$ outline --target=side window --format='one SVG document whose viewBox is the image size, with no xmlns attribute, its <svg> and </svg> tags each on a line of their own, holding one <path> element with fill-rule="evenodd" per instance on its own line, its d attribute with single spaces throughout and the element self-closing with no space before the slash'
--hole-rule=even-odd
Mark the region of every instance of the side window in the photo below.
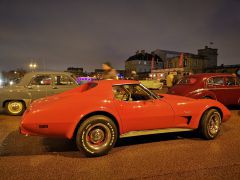
<svg viewBox="0 0 240 180">
<path fill-rule="evenodd" d="M 215 77 L 208 79 L 208 85 L 224 85 L 224 78 L 222 77 Z"/>
<path fill-rule="evenodd" d="M 128 93 L 127 90 L 122 87 L 124 86 L 116 85 L 118 86 L 113 86 L 113 90 L 114 98 L 121 101 L 128 101 L 130 97 L 129 91 Z"/>
<path fill-rule="evenodd" d="M 74 85 L 75 84 L 73 80 L 69 77 L 65 75 L 56 75 L 54 78 L 54 85 Z"/>
<path fill-rule="evenodd" d="M 30 85 L 51 85 L 52 81 L 51 77 L 49 76 L 51 75 L 38 75 L 36 76 L 31 80 Z"/>
<path fill-rule="evenodd" d="M 235 86 L 236 85 L 235 82 L 235 78 L 233 77 L 226 77 L 226 85 L 229 86 Z"/>
<path fill-rule="evenodd" d="M 132 101 L 147 100 L 153 99 L 153 97 L 139 85 L 125 85 L 125 86 L 129 86 L 129 90 L 131 95 L 131 99 Z M 127 90 L 128 87 L 126 87 Z"/>
<path fill-rule="evenodd" d="M 113 92 L 115 99 L 123 101 L 140 101 L 154 99 L 144 88 L 139 85 L 135 84 L 131 85 L 119 85 L 113 86 Z"/>
<path fill-rule="evenodd" d="M 90 83 L 86 83 L 80 86 L 83 88 L 81 88 L 81 92 L 87 91 L 97 86 L 98 84 L 94 82 L 88 82 Z"/>
</svg>

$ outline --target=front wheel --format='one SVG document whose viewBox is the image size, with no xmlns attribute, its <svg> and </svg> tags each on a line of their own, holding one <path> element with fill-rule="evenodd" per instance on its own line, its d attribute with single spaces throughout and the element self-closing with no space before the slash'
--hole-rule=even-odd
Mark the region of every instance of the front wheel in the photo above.
<svg viewBox="0 0 240 180">
<path fill-rule="evenodd" d="M 213 139 L 219 134 L 221 127 L 221 123 L 222 119 L 220 113 L 215 109 L 211 109 L 207 111 L 206 111 L 203 115 L 201 119 L 200 124 L 199 130 L 204 139 L 209 139 L 207 140 Z"/>
<path fill-rule="evenodd" d="M 76 139 L 76 143 L 79 150 L 84 152 L 87 156 L 92 157 L 97 156 L 101 156 L 106 154 L 112 149 L 116 142 L 117 138 L 117 134 L 118 134 L 116 125 L 115 124 L 111 119 L 105 116 L 101 115 L 95 115 L 91 117 L 90 117 L 83 122 L 80 126 L 77 132 Z"/>
<path fill-rule="evenodd" d="M 5 108 L 8 114 L 11 115 L 16 115 L 14 116 L 22 115 L 26 108 L 24 103 L 21 101 L 10 101 L 6 103 Z"/>
</svg>

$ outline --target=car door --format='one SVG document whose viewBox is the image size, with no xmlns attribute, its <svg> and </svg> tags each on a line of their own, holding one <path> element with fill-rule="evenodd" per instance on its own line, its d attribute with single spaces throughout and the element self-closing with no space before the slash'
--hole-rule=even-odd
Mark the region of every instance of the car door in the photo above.
<svg viewBox="0 0 240 180">
<path fill-rule="evenodd" d="M 226 89 L 224 81 L 224 77 L 222 76 L 215 76 L 217 77 L 212 77 L 208 79 L 207 84 L 207 86 L 208 90 L 212 92 L 215 96 L 218 101 L 224 104 L 225 104 L 226 100 L 226 94 L 224 93 Z"/>
<path fill-rule="evenodd" d="M 121 85 L 113 86 L 114 98 L 115 105 L 118 112 L 121 118 L 124 130 L 124 132 L 134 131 L 147 130 L 157 129 L 164 128 L 170 128 L 174 126 L 174 114 L 172 109 L 170 105 L 165 102 L 160 100 L 155 97 L 148 91 L 139 85 L 134 84 L 132 85 Z"/>
<path fill-rule="evenodd" d="M 227 105 L 235 105 L 239 103 L 240 97 L 240 84 L 239 80 L 236 77 L 230 76 L 226 77 L 225 78 L 225 90 L 223 95 L 221 96 L 225 96 L 224 104 L 225 103 Z"/>
<path fill-rule="evenodd" d="M 30 96 L 32 100 L 38 99 L 49 95 L 49 93 L 52 87 L 52 79 L 50 74 L 37 74 L 32 78 L 30 82 L 27 86 L 27 92 Z"/>
<path fill-rule="evenodd" d="M 52 95 L 60 93 L 74 88 L 78 86 L 78 85 L 74 79 L 69 76 L 65 74 L 54 74 L 56 75 L 52 75 L 53 83 L 52 89 L 50 90 L 50 94 Z"/>
</svg>

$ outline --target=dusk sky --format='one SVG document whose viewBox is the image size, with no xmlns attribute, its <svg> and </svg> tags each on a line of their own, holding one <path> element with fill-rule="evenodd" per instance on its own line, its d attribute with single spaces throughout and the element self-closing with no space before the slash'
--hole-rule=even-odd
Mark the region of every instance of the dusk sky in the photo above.
<svg viewBox="0 0 240 180">
<path fill-rule="evenodd" d="M 197 54 L 197 49 L 203 48 L 207 45 L 214 48 L 218 48 L 218 64 L 240 64 L 240 0 L 210 0 L 206 1 L 200 0 L 115 0 L 108 1 L 104 0 L 77 1 L 71 0 L 0 0 L 0 71 L 22 68 L 27 69 L 30 62 L 34 61 L 39 64 L 41 70 L 65 70 L 69 67 L 82 67 L 87 71 L 92 71 L 96 68 L 101 68 L 101 64 L 107 61 L 111 62 L 116 69 L 124 69 L 124 62 L 130 56 L 134 55 L 136 51 L 144 49 L 148 52 L 159 49 L 193 53 Z M 215 43 L 212 45 L 208 44 L 211 42 Z"/>
</svg>

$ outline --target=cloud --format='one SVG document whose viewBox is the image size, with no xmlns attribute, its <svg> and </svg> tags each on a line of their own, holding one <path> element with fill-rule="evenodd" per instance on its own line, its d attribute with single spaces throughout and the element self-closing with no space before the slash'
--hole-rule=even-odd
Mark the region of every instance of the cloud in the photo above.
<svg viewBox="0 0 240 180">
<path fill-rule="evenodd" d="M 184 0 L 156 1 L 152 0 L 148 1 L 144 0 L 138 1 L 134 0 L 128 1 L 93 1 L 89 2 L 79 1 L 56 1 L 0 1 L 0 69 L 8 69 L 20 67 L 26 67 L 29 62 L 34 59 L 40 63 L 45 68 L 63 70 L 70 66 L 77 66 L 89 71 L 101 67 L 101 62 L 110 61 L 118 69 L 124 69 L 124 60 L 133 55 L 136 50 L 143 49 L 150 51 L 160 48 L 161 49 L 197 53 L 197 49 L 202 48 L 210 42 L 214 42 L 214 47 L 219 49 L 219 64 L 238 64 L 238 48 L 240 44 L 238 33 L 240 30 L 240 14 L 237 7 L 239 7 L 239 1 L 231 0 L 212 0 L 207 2 L 198 0 Z"/>
</svg>

